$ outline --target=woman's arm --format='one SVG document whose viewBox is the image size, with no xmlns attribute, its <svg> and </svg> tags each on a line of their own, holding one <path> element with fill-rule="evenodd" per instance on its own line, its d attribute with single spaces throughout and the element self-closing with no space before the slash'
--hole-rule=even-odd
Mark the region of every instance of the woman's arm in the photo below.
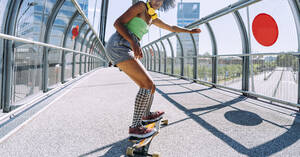
<svg viewBox="0 0 300 157">
<path fill-rule="evenodd" d="M 172 32 L 177 32 L 177 33 L 181 32 L 186 33 L 199 33 L 202 31 L 199 29 L 188 29 L 176 26 L 171 26 L 165 23 L 161 20 L 158 18 L 152 21 L 152 23 L 158 27 L 162 28 L 163 29 L 168 30 Z"/>
</svg>

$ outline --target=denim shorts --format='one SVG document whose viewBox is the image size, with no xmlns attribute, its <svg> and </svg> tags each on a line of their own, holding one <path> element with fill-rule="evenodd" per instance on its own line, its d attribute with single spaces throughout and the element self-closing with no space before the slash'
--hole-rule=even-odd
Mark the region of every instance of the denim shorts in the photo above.
<svg viewBox="0 0 300 157">
<path fill-rule="evenodd" d="M 106 46 L 106 53 L 107 57 L 112 64 L 115 65 L 119 63 L 130 59 L 134 59 L 134 53 L 132 52 L 130 43 L 125 39 L 116 31 L 110 38 L 107 43 Z M 133 34 L 133 33 L 129 31 L 129 33 L 134 41 L 138 43 L 139 47 L 140 45 L 138 38 Z"/>
</svg>

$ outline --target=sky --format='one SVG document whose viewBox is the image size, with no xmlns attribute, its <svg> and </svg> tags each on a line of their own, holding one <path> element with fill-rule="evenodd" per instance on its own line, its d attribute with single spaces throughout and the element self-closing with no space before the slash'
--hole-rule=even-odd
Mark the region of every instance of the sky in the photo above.
<svg viewBox="0 0 300 157">
<path fill-rule="evenodd" d="M 252 22 L 257 15 L 261 13 L 266 13 L 272 16 L 278 25 L 279 31 L 278 39 L 274 45 L 267 47 L 260 45 L 253 36 L 252 31 L 250 32 L 251 40 L 251 47 L 252 53 L 288 52 L 290 51 L 297 52 L 298 48 L 298 42 L 295 24 L 291 10 L 287 0 L 264 0 L 255 4 L 254 4 L 249 7 L 250 21 L 250 31 Z M 240 54 L 242 51 L 242 43 L 238 28 L 234 17 L 231 13 L 210 22 L 217 40 L 218 52 L 220 54 Z M 113 25 L 114 21 L 132 5 L 132 0 L 109 0 L 108 16 L 106 30 L 106 36 L 105 40 L 107 41 L 112 34 L 116 31 Z M 239 0 L 177 0 L 177 2 L 200 2 L 200 18 L 207 16 L 238 1 Z M 203 54 L 206 52 L 211 52 L 211 41 L 207 29 L 204 25 L 200 25 L 201 32 L 199 38 L 199 53 Z M 99 24 L 101 4 L 101 0 L 97 0 L 97 6 L 95 3 L 96 0 L 89 0 L 89 18 L 95 25 L 95 30 L 99 30 Z M 141 44 L 144 45 L 171 32 L 160 29 L 155 26 L 151 26 L 148 34 L 143 37 Z M 160 19 L 171 25 L 177 25 L 177 5 L 175 8 L 170 10 L 167 12 L 158 12 Z M 246 8 L 240 10 L 240 13 L 245 23 L 248 31 Z M 95 22 L 93 20 L 95 7 L 96 5 L 96 13 Z M 176 44 L 175 38 L 172 38 L 172 42 Z"/>
</svg>

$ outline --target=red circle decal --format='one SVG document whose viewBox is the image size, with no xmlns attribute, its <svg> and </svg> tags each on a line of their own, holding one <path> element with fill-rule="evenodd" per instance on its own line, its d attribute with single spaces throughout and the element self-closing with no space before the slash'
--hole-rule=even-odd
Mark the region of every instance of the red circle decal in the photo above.
<svg viewBox="0 0 300 157">
<path fill-rule="evenodd" d="M 73 28 L 72 31 L 73 36 L 77 37 L 79 32 L 78 33 L 79 29 L 78 31 L 79 27 L 77 26 Z"/>
<path fill-rule="evenodd" d="M 264 46 L 271 46 L 277 41 L 279 32 L 277 24 L 273 17 L 267 14 L 263 13 L 261 13 L 254 18 L 252 25 L 252 31 L 255 38 L 257 42 Z"/>
</svg>

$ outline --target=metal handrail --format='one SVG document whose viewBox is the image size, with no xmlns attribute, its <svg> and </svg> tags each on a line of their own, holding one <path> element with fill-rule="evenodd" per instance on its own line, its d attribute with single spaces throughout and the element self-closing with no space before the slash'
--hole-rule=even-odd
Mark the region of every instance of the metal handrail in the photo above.
<svg viewBox="0 0 300 157">
<path fill-rule="evenodd" d="M 42 46 L 56 49 L 61 50 L 73 52 L 79 54 L 81 54 L 96 58 L 101 59 L 99 60 L 105 61 L 105 60 L 97 56 L 84 53 L 84 52 L 77 51 L 72 49 L 65 48 L 53 45 L 40 42 L 36 41 L 34 41 L 26 39 L 13 36 L 4 34 L 2 33 L 0 33 L 0 38 L 1 38 L 14 41 L 21 42 L 29 44 L 33 44 L 38 46 Z"/>
<path fill-rule="evenodd" d="M 236 57 L 251 56 L 261 56 L 276 55 L 289 55 L 300 56 L 300 52 L 290 52 L 286 53 L 263 53 L 247 54 L 232 54 L 216 55 L 202 56 L 200 55 L 196 56 L 192 56 L 176 57 L 173 58 L 204 58 L 220 57 L 227 57 L 225 56 L 232 57 Z M 166 57 L 168 58 L 172 58 L 173 57 Z"/>
</svg>

